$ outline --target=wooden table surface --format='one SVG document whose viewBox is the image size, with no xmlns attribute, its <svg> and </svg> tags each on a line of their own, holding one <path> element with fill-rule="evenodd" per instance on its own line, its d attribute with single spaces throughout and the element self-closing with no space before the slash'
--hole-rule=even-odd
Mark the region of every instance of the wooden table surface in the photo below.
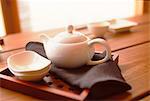
<svg viewBox="0 0 150 101">
<path fill-rule="evenodd" d="M 110 46 L 113 53 L 119 54 L 119 65 L 123 75 L 125 79 L 132 87 L 132 89 L 127 92 L 119 94 L 115 96 L 110 97 L 107 99 L 120 100 L 135 100 L 140 99 L 147 100 L 149 99 L 148 94 L 150 90 L 150 84 L 149 86 L 150 78 L 149 80 L 150 74 L 149 72 L 150 68 L 150 19 L 148 14 L 131 18 L 128 18 L 129 20 L 134 21 L 139 23 L 139 25 L 133 28 L 132 27 L 132 32 L 118 33 L 119 34 L 107 33 L 105 36 Z M 5 40 L 5 44 L 2 51 L 0 51 L 0 68 L 2 68 L 6 66 L 6 61 L 8 56 L 10 56 L 10 55 L 24 50 L 25 44 L 30 41 L 40 41 L 39 37 L 40 33 L 35 33 L 28 32 L 24 33 L 21 33 L 7 36 L 4 40 Z M 0 88 L 0 100 L 3 101 L 20 101 L 29 100 L 29 101 L 40 100 L 35 98 L 12 91 L 2 88 Z M 48 32 L 49 35 L 52 34 L 63 31 L 63 29 L 58 29 L 60 30 L 55 30 Z M 86 28 L 78 30 L 84 33 L 88 33 Z M 99 50 L 99 48 L 96 49 Z"/>
</svg>

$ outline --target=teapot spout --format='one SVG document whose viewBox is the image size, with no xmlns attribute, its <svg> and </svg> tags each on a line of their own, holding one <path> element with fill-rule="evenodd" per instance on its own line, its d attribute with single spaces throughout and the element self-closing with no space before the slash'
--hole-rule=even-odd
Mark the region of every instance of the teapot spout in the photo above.
<svg viewBox="0 0 150 101">
<path fill-rule="evenodd" d="M 44 44 L 46 44 L 50 38 L 49 37 L 49 36 L 45 34 L 41 34 L 40 37 L 40 38 Z"/>
</svg>

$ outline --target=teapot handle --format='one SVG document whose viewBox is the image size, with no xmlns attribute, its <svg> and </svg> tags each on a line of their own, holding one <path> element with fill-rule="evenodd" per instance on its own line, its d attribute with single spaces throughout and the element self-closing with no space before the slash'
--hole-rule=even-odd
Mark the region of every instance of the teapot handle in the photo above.
<svg viewBox="0 0 150 101">
<path fill-rule="evenodd" d="M 41 34 L 40 37 L 40 38 L 44 44 L 46 44 L 50 38 L 49 37 L 49 36 L 45 34 Z"/>
<path fill-rule="evenodd" d="M 105 40 L 103 39 L 98 38 L 96 39 L 90 40 L 88 43 L 89 47 L 91 47 L 95 44 L 99 44 L 105 47 L 106 51 L 106 54 L 104 58 L 100 60 L 95 61 L 89 60 L 87 63 L 87 65 L 94 65 L 106 62 L 107 60 L 111 59 L 111 50 L 109 46 Z"/>
</svg>

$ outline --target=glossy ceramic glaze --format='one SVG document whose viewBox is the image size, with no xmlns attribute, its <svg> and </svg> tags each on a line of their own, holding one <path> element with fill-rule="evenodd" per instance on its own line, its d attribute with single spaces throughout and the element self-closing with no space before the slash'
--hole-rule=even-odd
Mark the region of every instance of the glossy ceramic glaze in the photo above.
<svg viewBox="0 0 150 101">
<path fill-rule="evenodd" d="M 7 61 L 8 67 L 12 69 L 13 71 L 18 72 L 29 72 L 41 70 L 48 66 L 51 62 L 47 59 L 32 51 L 22 51 L 24 52 L 20 52 L 15 54 L 8 57 Z"/>
<path fill-rule="evenodd" d="M 109 25 L 109 30 L 113 32 L 113 33 L 117 33 L 122 32 L 129 31 L 130 29 L 131 28 L 138 25 L 138 23 L 126 20 L 118 19 L 117 21 L 116 19 L 114 23 L 113 21 L 113 23 Z"/>
<path fill-rule="evenodd" d="M 35 71 L 31 73 L 32 72 L 28 73 L 30 72 L 20 73 L 14 71 L 9 68 L 9 69 L 16 77 L 18 79 L 26 81 L 38 81 L 42 80 L 45 75 L 47 75 L 48 71 L 49 73 L 50 67 L 45 68 L 43 71 L 36 71 L 35 73 Z"/>
<path fill-rule="evenodd" d="M 103 37 L 103 36 L 108 30 L 109 23 L 107 22 L 100 22 L 98 23 L 91 23 L 87 24 L 88 31 L 93 35 L 96 37 Z"/>
<path fill-rule="evenodd" d="M 7 62 L 9 70 L 19 79 L 22 80 L 30 81 L 34 81 L 41 80 L 49 71 L 51 67 L 50 65 L 51 61 L 43 57 L 32 51 L 22 51 L 24 52 L 17 53 L 8 57 Z"/>
<path fill-rule="evenodd" d="M 85 36 L 81 34 L 82 35 L 77 35 L 73 34 L 72 36 L 66 38 L 62 38 L 62 39 L 60 42 L 61 37 L 59 37 L 60 38 L 59 41 L 54 38 L 52 39 L 47 36 L 47 35 L 44 34 L 40 36 L 43 41 L 45 50 L 47 56 L 56 66 L 66 68 L 76 68 L 81 66 L 85 64 L 91 65 L 95 65 L 99 63 L 102 63 L 108 60 L 111 56 L 111 52 L 110 48 L 106 42 L 105 40 L 101 39 L 94 39 L 92 40 Z M 93 57 L 94 53 L 94 51 L 93 44 L 97 44 L 95 43 L 103 45 L 106 49 L 106 55 L 104 59 L 96 61 L 92 61 L 91 58 Z M 57 36 L 56 37 L 58 38 Z"/>
</svg>

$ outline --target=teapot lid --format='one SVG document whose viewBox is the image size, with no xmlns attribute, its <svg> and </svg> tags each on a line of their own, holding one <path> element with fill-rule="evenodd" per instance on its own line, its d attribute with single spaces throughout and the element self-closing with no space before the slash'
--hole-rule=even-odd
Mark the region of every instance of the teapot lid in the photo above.
<svg viewBox="0 0 150 101">
<path fill-rule="evenodd" d="M 54 37 L 54 40 L 58 42 L 60 42 L 66 39 L 71 38 L 78 37 L 84 34 L 81 33 L 76 31 L 74 31 L 74 26 L 72 25 L 70 25 L 68 26 L 66 31 L 60 33 Z"/>
</svg>

